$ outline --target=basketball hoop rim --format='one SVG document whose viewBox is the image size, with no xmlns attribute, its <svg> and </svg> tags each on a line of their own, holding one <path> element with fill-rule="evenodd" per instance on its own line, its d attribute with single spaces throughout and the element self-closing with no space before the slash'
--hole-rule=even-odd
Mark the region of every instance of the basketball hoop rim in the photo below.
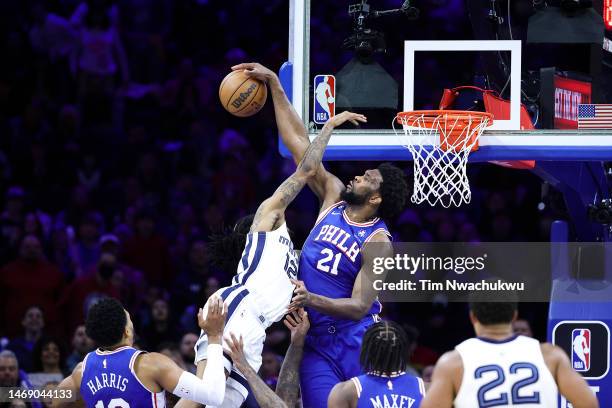
<svg viewBox="0 0 612 408">
<path fill-rule="evenodd" d="M 400 124 L 407 124 L 401 120 L 404 119 L 408 119 L 412 117 L 421 117 L 423 120 L 428 121 L 440 120 L 442 115 L 443 120 L 454 119 L 460 121 L 465 121 L 474 120 L 478 118 L 483 121 L 487 118 L 489 122 L 489 126 L 493 123 L 494 119 L 493 114 L 486 112 L 459 110 L 415 110 L 413 111 L 409 111 L 399 112 L 396 116 L 396 121 Z"/>
</svg>

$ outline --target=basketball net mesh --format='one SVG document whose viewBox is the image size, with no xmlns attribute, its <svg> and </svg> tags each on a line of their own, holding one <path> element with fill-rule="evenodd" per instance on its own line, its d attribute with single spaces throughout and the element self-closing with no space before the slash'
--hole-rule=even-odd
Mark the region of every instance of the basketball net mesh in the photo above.
<svg viewBox="0 0 612 408">
<path fill-rule="evenodd" d="M 469 153 L 477 148 L 479 139 L 486 127 L 490 125 L 492 121 L 491 115 L 482 112 L 456 111 L 415 111 L 398 113 L 393 123 L 394 132 L 401 140 L 402 145 L 411 152 L 414 165 L 414 186 L 411 201 L 416 204 L 427 202 L 432 206 L 439 204 L 446 208 L 469 203 L 471 199 L 471 192 L 466 170 Z M 395 128 L 395 123 L 402 124 L 403 132 Z"/>
</svg>

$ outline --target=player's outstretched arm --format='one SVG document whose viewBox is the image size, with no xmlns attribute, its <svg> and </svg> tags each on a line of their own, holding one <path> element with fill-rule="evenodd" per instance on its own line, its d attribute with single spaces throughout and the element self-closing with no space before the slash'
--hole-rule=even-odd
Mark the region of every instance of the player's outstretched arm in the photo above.
<svg viewBox="0 0 612 408">
<path fill-rule="evenodd" d="M 373 281 L 376 279 L 384 279 L 384 275 L 374 275 L 372 270 L 373 260 L 376 257 L 393 257 L 393 250 L 389 238 L 383 233 L 378 233 L 366 245 L 362 251 L 362 266 L 360 271 L 356 278 L 353 289 L 352 294 L 350 298 L 330 298 L 309 292 L 302 281 L 292 281 L 296 287 L 294 291 L 294 296 L 288 310 L 292 311 L 299 307 L 311 307 L 319 312 L 338 317 L 356 320 L 362 319 L 369 311 L 371 306 L 379 293 L 374 287 Z"/>
<path fill-rule="evenodd" d="M 81 401 L 80 392 L 80 387 L 82 376 L 82 363 L 79 363 L 74 369 L 72 373 L 67 377 L 63 380 L 60 383 L 57 387 L 57 390 L 64 390 L 70 392 L 76 401 Z M 76 405 L 75 402 L 71 402 L 67 400 L 61 399 L 52 399 L 51 404 L 53 408 L 57 408 L 72 407 Z"/>
<path fill-rule="evenodd" d="M 551 370 L 560 392 L 572 405 L 573 408 L 598 408 L 599 404 L 595 395 L 581 375 L 576 372 L 571 366 L 569 358 L 561 348 L 545 342 L 541 347 L 547 365 Z"/>
<path fill-rule="evenodd" d="M 244 63 L 232 67 L 233 70 L 246 70 L 246 74 L 268 83 L 270 88 L 273 100 L 277 125 L 284 144 L 289 149 L 296 164 L 301 161 L 310 143 L 304 124 L 288 99 L 276 74 L 272 71 L 258 63 Z M 340 194 L 344 190 L 344 185 L 337 177 L 325 170 L 324 166 L 320 164 L 315 178 L 309 181 L 309 185 L 322 203 L 322 208 L 326 208 L 339 200 Z M 353 124 L 357 125 L 356 120 Z"/>
<path fill-rule="evenodd" d="M 181 369 L 168 357 L 159 353 L 147 353 L 137 360 L 136 370 L 139 376 L 151 378 L 162 388 L 171 392 L 179 397 L 207 405 L 221 405 L 225 396 L 225 384 L 226 380 L 223 362 L 223 350 L 221 344 L 221 340 L 227 314 L 227 307 L 219 296 L 212 296 L 208 302 L 208 314 L 204 320 L 202 308 L 198 314 L 199 327 L 207 333 L 209 341 L 207 353 L 207 362 L 202 379 Z"/>
<path fill-rule="evenodd" d="M 299 386 L 300 382 L 299 369 L 303 355 L 303 349 L 306 335 L 310 327 L 307 311 L 302 308 L 287 315 L 284 321 L 285 326 L 291 331 L 291 342 L 280 370 L 276 391 L 277 395 L 283 400 L 288 407 L 294 407 L 299 397 Z"/>
<path fill-rule="evenodd" d="M 331 137 L 333 130 L 340 125 L 347 121 L 365 121 L 365 116 L 346 111 L 340 114 L 331 119 L 324 126 L 321 132 L 307 148 L 294 173 L 280 185 L 271 197 L 262 202 L 255 215 L 251 228 L 251 232 L 258 231 L 269 231 L 274 229 L 275 225 L 281 225 L 284 221 L 284 211 L 299 193 L 307 182 L 315 177 L 323 156 L 325 150 Z"/>
<path fill-rule="evenodd" d="M 463 375 L 463 366 L 461 358 L 458 352 L 453 350 L 442 355 L 436 364 L 432 376 L 432 380 L 425 396 L 421 403 L 420 408 L 452 408 L 457 391 Z"/>
<path fill-rule="evenodd" d="M 287 317 L 284 322 L 291 332 L 291 343 L 280 371 L 279 378 L 275 394 L 257 374 L 248 363 L 244 354 L 242 335 L 239 340 L 232 334 L 225 340 L 229 346 L 229 352 L 235 367 L 245 375 L 254 396 L 261 408 L 280 408 L 295 407 L 298 398 L 299 384 L 299 366 L 302 359 L 305 336 L 310 326 L 307 314 L 302 308 Z"/>
<path fill-rule="evenodd" d="M 254 396 L 261 408 L 287 408 L 287 406 L 268 386 L 258 375 L 248 363 L 244 354 L 243 347 L 243 339 L 241 335 L 239 339 L 232 333 L 230 333 L 231 338 L 226 338 L 226 342 L 230 348 L 229 352 L 235 368 L 243 374 L 247 380 Z"/>
</svg>

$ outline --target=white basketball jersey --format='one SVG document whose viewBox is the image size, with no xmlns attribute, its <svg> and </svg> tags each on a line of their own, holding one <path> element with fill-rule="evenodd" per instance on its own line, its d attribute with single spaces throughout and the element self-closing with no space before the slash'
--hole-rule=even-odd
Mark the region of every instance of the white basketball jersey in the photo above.
<svg viewBox="0 0 612 408">
<path fill-rule="evenodd" d="M 461 356 L 463 364 L 463 376 L 459 391 L 454 402 L 454 408 L 505 407 L 536 408 L 557 408 L 557 401 L 558 389 L 553 377 L 545 363 L 538 340 L 523 336 L 517 336 L 501 341 L 478 338 L 467 339 L 455 348 Z"/>
<path fill-rule="evenodd" d="M 293 294 L 294 285 L 290 282 L 290 278 L 297 279 L 298 258 L 295 251 L 285 223 L 278 228 L 270 232 L 254 232 L 248 234 L 244 250 L 237 269 L 237 274 L 232 281 L 234 285 L 240 284 L 247 288 L 253 300 L 258 306 L 258 312 L 262 314 L 266 321 L 261 323 L 269 324 L 279 321 L 285 314 Z"/>
</svg>

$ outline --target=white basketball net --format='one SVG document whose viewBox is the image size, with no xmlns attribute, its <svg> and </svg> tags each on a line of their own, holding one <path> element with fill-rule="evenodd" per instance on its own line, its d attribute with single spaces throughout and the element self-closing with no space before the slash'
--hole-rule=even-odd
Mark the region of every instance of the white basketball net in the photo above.
<svg viewBox="0 0 612 408">
<path fill-rule="evenodd" d="M 490 117 L 476 112 L 472 114 L 468 112 L 456 113 L 443 111 L 439 114 L 415 111 L 396 117 L 402 125 L 403 132 L 395 128 L 396 119 L 393 123 L 395 134 L 401 139 L 401 143 L 411 152 L 414 164 L 414 186 L 411 201 L 417 204 L 428 202 L 432 207 L 439 203 L 446 208 L 454 205 L 458 207 L 463 204 L 471 202 L 471 192 L 466 170 L 469 153 L 476 144 L 486 127 L 490 125 Z"/>
</svg>

